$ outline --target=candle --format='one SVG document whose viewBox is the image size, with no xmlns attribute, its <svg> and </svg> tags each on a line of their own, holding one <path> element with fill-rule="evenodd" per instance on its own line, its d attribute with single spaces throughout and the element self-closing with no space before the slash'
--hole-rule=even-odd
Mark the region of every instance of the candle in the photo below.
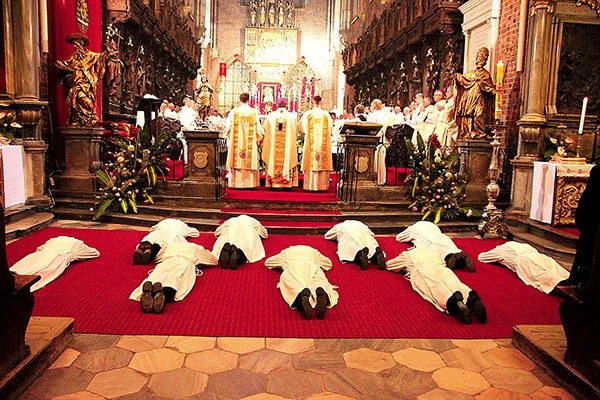
<svg viewBox="0 0 600 400">
<path fill-rule="evenodd" d="M 503 62 L 500 60 L 497 64 L 496 80 L 496 84 L 498 87 L 502 87 L 503 86 L 504 66 Z"/>
<path fill-rule="evenodd" d="M 584 97 L 583 102 L 581 116 L 578 133 L 581 134 L 583 134 L 583 130 L 585 119 L 586 110 L 588 101 L 588 97 Z"/>
</svg>

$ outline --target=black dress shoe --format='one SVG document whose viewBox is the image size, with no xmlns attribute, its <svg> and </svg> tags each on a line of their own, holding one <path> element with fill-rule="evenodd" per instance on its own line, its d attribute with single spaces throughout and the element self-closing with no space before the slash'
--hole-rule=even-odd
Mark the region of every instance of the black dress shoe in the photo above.
<svg viewBox="0 0 600 400">
<path fill-rule="evenodd" d="M 142 294 L 140 300 L 141 305 L 143 313 L 151 313 L 153 310 L 153 296 L 152 294 L 153 290 L 153 286 L 151 281 L 145 281 L 142 287 Z"/>
<path fill-rule="evenodd" d="M 316 289 L 316 299 L 315 314 L 317 319 L 323 319 L 325 315 L 326 310 L 329 303 L 329 298 L 327 294 L 323 288 L 320 287 Z"/>
<path fill-rule="evenodd" d="M 153 301 L 153 309 L 155 313 L 159 314 L 163 312 L 165 302 L 165 298 L 162 285 L 160 282 L 155 282 L 152 289 Z"/>
<path fill-rule="evenodd" d="M 150 242 L 144 241 L 139 244 L 134 253 L 133 258 L 133 263 L 136 265 L 145 265 L 143 261 L 145 259 L 149 257 L 150 251 L 152 246 Z"/>
<path fill-rule="evenodd" d="M 300 297 L 300 303 L 299 308 L 301 312 L 306 320 L 310 320 L 312 317 L 312 307 L 310 303 L 310 298 L 311 294 L 309 288 L 304 288 L 299 295 Z"/>
<path fill-rule="evenodd" d="M 456 268 L 457 259 L 457 255 L 455 254 L 450 254 L 445 257 L 446 267 L 450 269 L 452 269 Z"/>
<path fill-rule="evenodd" d="M 485 307 L 476 291 L 472 290 L 469 294 L 467 301 L 467 306 L 472 314 L 474 314 L 480 323 L 487 323 L 487 312 Z"/>
<path fill-rule="evenodd" d="M 367 270 L 368 264 L 368 248 L 364 247 L 358 254 L 358 261 L 362 271 Z"/>
<path fill-rule="evenodd" d="M 219 261 L 223 269 L 227 269 L 229 267 L 230 259 L 229 252 L 230 254 L 230 245 L 229 243 L 225 243 L 222 248 L 220 252 Z"/>
<path fill-rule="evenodd" d="M 229 257 L 230 270 L 236 270 L 238 265 L 240 261 L 239 249 L 234 245 L 231 245 Z"/>
<path fill-rule="evenodd" d="M 463 303 L 464 297 L 460 291 L 456 291 L 447 301 L 446 308 L 449 314 L 456 316 L 465 324 L 471 324 L 470 309 Z"/>
<path fill-rule="evenodd" d="M 373 257 L 373 261 L 377 266 L 379 270 L 385 270 L 386 266 L 385 257 L 382 251 L 379 247 L 377 247 L 375 255 Z"/>
<path fill-rule="evenodd" d="M 455 254 L 456 259 L 456 263 L 455 268 L 463 268 L 470 272 L 475 272 L 475 268 L 473 260 L 463 251 L 460 252 Z"/>
</svg>

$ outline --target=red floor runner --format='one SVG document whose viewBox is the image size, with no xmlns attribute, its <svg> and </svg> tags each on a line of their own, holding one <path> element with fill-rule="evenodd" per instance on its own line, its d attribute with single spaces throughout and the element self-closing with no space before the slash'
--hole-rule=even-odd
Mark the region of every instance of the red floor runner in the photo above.
<svg viewBox="0 0 600 400">
<path fill-rule="evenodd" d="M 329 211 L 320 211 L 298 210 L 291 210 L 251 209 L 224 208 L 220 210 L 223 212 L 235 213 L 248 214 L 268 214 L 291 215 L 341 215 L 341 212 L 337 210 Z"/>
<path fill-rule="evenodd" d="M 575 227 L 553 227 L 553 229 L 566 233 L 573 236 L 578 237 L 580 236 L 580 234 L 579 230 Z"/>
<path fill-rule="evenodd" d="M 264 243 L 268 257 L 291 245 L 302 244 L 313 246 L 332 259 L 335 265 L 327 274 L 330 281 L 339 286 L 340 300 L 339 305 L 327 311 L 325 320 L 304 320 L 299 312 L 289 309 L 276 287 L 280 273 L 266 268 L 263 261 L 241 266 L 237 271 L 225 270 L 218 267 L 206 269 L 189 296 L 181 302 L 167 304 L 163 315 L 143 314 L 138 303 L 127 299 L 129 294 L 144 278 L 153 266 L 133 266 L 132 250 L 145 233 L 141 231 L 45 228 L 8 246 L 9 265 L 33 251 L 48 239 L 60 235 L 75 236 L 101 252 L 99 259 L 73 263 L 61 277 L 36 293 L 35 316 L 75 317 L 75 331 L 80 333 L 276 337 L 351 338 L 509 338 L 514 324 L 560 324 L 558 312 L 559 299 L 544 294 L 522 283 L 514 274 L 504 267 L 476 262 L 477 272 L 456 271 L 461 280 L 479 292 L 488 309 L 489 319 L 487 324 L 464 325 L 445 313 L 440 312 L 414 292 L 403 276 L 371 267 L 367 272 L 352 264 L 340 264 L 336 255 L 337 244 L 326 240 L 321 236 L 270 235 Z M 478 253 L 492 248 L 500 242 L 496 240 L 456 239 L 457 244 L 475 259 Z M 408 246 L 397 242 L 392 235 L 377 238 L 383 250 L 392 258 Z M 205 233 L 192 241 L 211 249 L 215 239 L 213 233 Z"/>
</svg>

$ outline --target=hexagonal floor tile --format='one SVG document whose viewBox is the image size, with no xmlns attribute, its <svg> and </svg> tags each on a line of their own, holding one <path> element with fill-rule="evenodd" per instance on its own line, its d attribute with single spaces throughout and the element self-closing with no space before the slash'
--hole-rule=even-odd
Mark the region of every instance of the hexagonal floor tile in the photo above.
<svg viewBox="0 0 600 400">
<path fill-rule="evenodd" d="M 440 356 L 433 351 L 420 349 L 409 347 L 409 348 L 395 352 L 392 355 L 393 359 L 399 364 L 404 365 L 411 369 L 426 372 L 430 372 L 443 367 L 446 365 Z"/>
<path fill-rule="evenodd" d="M 86 389 L 89 391 L 108 398 L 113 398 L 129 394 L 136 393 L 142 389 L 147 384 L 147 378 L 138 372 L 128 368 L 119 369 L 103 372 L 96 375 L 92 380 Z"/>
<path fill-rule="evenodd" d="M 314 347 L 314 339 L 294 338 L 266 338 L 266 345 L 267 349 L 269 349 L 289 354 L 297 354 L 309 350 Z"/>
<path fill-rule="evenodd" d="M 81 354 L 74 362 L 73 365 L 84 370 L 94 373 L 120 368 L 127 366 L 134 354 L 130 351 L 120 348 L 111 348 L 105 349 L 97 350 Z"/>
<path fill-rule="evenodd" d="M 499 347 L 483 353 L 495 363 L 500 366 L 508 367 L 530 371 L 535 368 L 535 364 L 521 352 L 515 348 L 509 347 Z"/>
<path fill-rule="evenodd" d="M 195 395 L 201 393 L 205 390 L 208 380 L 208 376 L 199 372 L 184 368 L 169 371 L 153 375 L 150 380 L 148 388 L 158 395 L 167 398 L 173 398 L 177 399 Z"/>
<path fill-rule="evenodd" d="M 141 335 L 136 336 L 125 336 L 121 337 L 116 346 L 133 352 L 141 352 L 159 348 L 163 347 L 166 343 L 167 337 L 163 336 Z"/>
<path fill-rule="evenodd" d="M 541 381 L 530 372 L 516 369 L 498 366 L 482 371 L 482 374 L 494 387 L 524 394 L 530 394 L 544 386 Z"/>
<path fill-rule="evenodd" d="M 265 338 L 256 338 L 234 337 L 221 337 L 217 339 L 217 346 L 223 350 L 238 354 L 246 354 L 255 351 L 259 350 L 265 347 Z"/>
<path fill-rule="evenodd" d="M 440 388 L 467 394 L 474 395 L 479 393 L 491 387 L 490 383 L 479 373 L 451 367 L 444 367 L 433 372 L 432 377 Z"/>
<path fill-rule="evenodd" d="M 365 348 L 358 349 L 343 354 L 347 367 L 359 369 L 371 372 L 379 372 L 394 367 L 396 364 L 392 356 L 388 353 L 380 352 Z"/>
<path fill-rule="evenodd" d="M 131 360 L 129 364 L 129 367 L 138 371 L 146 373 L 158 373 L 179 368 L 183 366 L 185 355 L 176 351 L 164 348 L 157 349 L 136 353 Z"/>
<path fill-rule="evenodd" d="M 479 372 L 492 367 L 495 365 L 486 355 L 480 352 L 462 348 L 456 348 L 444 352 L 440 354 L 441 357 L 448 366 L 472 371 Z"/>
<path fill-rule="evenodd" d="M 237 367 L 238 359 L 239 355 L 218 349 L 212 349 L 188 355 L 185 364 L 186 367 L 196 371 L 202 372 L 208 374 L 213 374 L 233 369 Z"/>
<path fill-rule="evenodd" d="M 185 353 L 192 353 L 207 350 L 214 349 L 216 342 L 216 338 L 212 337 L 203 337 L 181 336 L 169 336 L 165 344 L 165 347 L 172 348 L 180 352 Z"/>
<path fill-rule="evenodd" d="M 267 376 L 267 392 L 290 398 L 303 398 L 320 393 L 324 391 L 323 381 L 321 375 L 306 371 L 290 369 L 284 369 L 273 372 Z"/>
</svg>

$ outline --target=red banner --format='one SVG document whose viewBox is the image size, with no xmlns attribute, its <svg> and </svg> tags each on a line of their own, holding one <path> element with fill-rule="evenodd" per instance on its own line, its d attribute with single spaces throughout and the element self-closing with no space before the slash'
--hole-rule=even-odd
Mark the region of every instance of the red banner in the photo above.
<svg viewBox="0 0 600 400">
<path fill-rule="evenodd" d="M 219 66 L 219 76 L 223 76 L 225 77 L 227 73 L 227 67 L 226 63 L 220 63 Z"/>
</svg>

